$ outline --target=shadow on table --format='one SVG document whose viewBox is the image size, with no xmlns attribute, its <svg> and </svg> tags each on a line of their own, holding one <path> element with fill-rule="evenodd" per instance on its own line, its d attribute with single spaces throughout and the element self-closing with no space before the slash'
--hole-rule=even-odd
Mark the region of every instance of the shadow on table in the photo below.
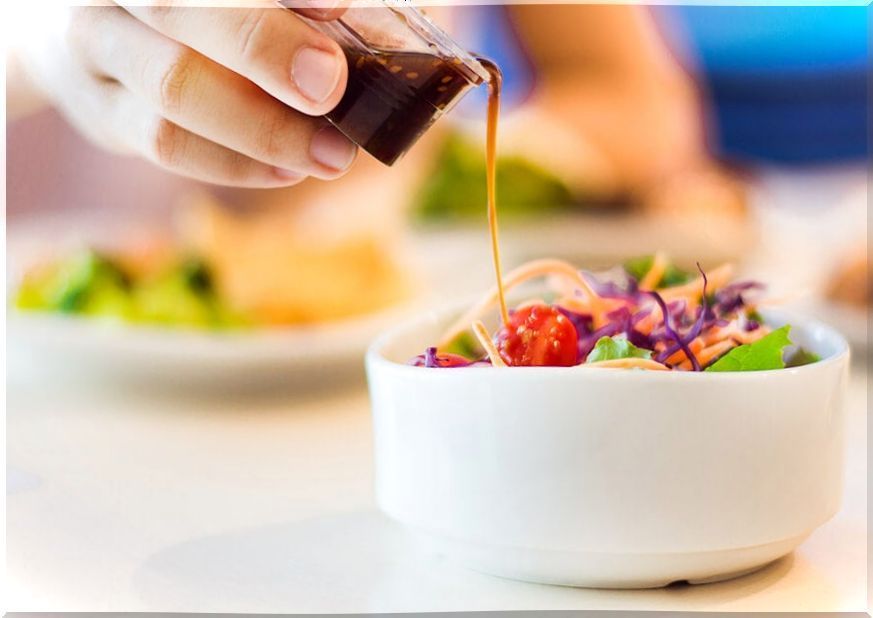
<svg viewBox="0 0 873 618">
<path fill-rule="evenodd" d="M 717 609 L 769 587 L 789 573 L 794 559 L 790 555 L 755 573 L 731 581 L 704 585 L 682 585 L 656 590 L 594 590 L 526 583 L 484 575 L 458 566 L 443 557 L 425 552 L 411 533 L 374 511 L 363 511 L 247 529 L 197 539 L 167 548 L 148 559 L 135 574 L 134 586 L 146 604 L 156 610 L 246 612 L 384 612 L 567 609 Z"/>
</svg>

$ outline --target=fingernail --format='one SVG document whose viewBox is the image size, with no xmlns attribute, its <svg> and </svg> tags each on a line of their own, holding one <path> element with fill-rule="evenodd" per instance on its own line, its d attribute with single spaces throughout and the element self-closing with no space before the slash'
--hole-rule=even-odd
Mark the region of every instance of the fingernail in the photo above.
<svg viewBox="0 0 873 618">
<path fill-rule="evenodd" d="M 296 182 L 304 178 L 303 174 L 282 168 L 276 167 L 274 169 L 274 174 L 279 178 L 284 181 L 292 182 Z"/>
<path fill-rule="evenodd" d="M 292 63 L 292 78 L 298 89 L 305 97 L 316 103 L 320 103 L 326 100 L 334 91 L 340 78 L 341 69 L 340 60 L 335 54 L 311 47 L 304 47 L 297 52 Z"/>
<path fill-rule="evenodd" d="M 349 167 L 355 158 L 357 148 L 352 142 L 333 126 L 326 126 L 314 135 L 310 144 L 310 154 L 314 160 L 325 166 L 338 171 L 343 171 Z"/>
</svg>

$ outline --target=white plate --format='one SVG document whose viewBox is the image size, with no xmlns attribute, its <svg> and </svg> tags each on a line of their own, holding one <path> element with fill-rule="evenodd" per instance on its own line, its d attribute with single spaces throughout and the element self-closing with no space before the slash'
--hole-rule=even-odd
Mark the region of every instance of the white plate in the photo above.
<svg viewBox="0 0 873 618">
<path fill-rule="evenodd" d="M 296 387 L 318 387 L 362 376 L 363 356 L 368 344 L 377 333 L 416 311 L 417 304 L 410 303 L 368 316 L 319 325 L 222 332 L 165 328 L 47 314 L 25 313 L 8 309 L 7 336 L 10 369 L 28 376 L 51 376 L 70 379 L 97 379 L 105 383 L 137 384 L 170 388 L 179 387 L 221 391 L 285 386 Z"/>
<path fill-rule="evenodd" d="M 288 388 L 296 390 L 318 388 L 363 378 L 363 358 L 368 344 L 381 331 L 421 310 L 427 299 L 419 285 L 410 300 L 378 312 L 319 324 L 261 327 L 230 332 L 165 327 L 7 309 L 7 331 L 10 374 L 21 379 L 96 380 L 107 386 L 140 386 L 150 389 L 190 388 L 199 393 Z M 16 221 L 7 252 L 7 297 L 12 297 L 20 274 L 34 261 L 44 257 L 52 247 L 102 246 L 107 238 L 128 238 L 134 230 L 149 229 L 151 234 L 161 233 L 161 226 L 134 225 L 124 217 L 112 218 L 84 210 L 81 219 L 72 220 L 68 212 Z M 410 272 L 417 272 L 417 264 L 410 264 Z"/>
</svg>

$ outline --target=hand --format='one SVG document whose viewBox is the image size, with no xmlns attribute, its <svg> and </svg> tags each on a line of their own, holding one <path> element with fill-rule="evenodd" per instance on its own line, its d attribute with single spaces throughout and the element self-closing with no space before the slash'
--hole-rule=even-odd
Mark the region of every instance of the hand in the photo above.
<svg viewBox="0 0 873 618">
<path fill-rule="evenodd" d="M 22 58 L 28 71 L 60 111 L 97 143 L 115 151 L 139 154 L 174 172 L 211 183 L 262 188 L 293 185 L 308 176 L 331 180 L 343 174 L 355 159 L 356 147 L 321 117 L 338 103 L 346 86 L 347 66 L 343 52 L 335 42 L 309 26 L 291 11 L 279 8 L 207 8 L 134 5 L 72 8 L 67 26 L 38 51 Z M 311 9 L 305 14 L 313 18 L 320 13 Z M 334 17 L 323 11 L 320 17 Z"/>
</svg>

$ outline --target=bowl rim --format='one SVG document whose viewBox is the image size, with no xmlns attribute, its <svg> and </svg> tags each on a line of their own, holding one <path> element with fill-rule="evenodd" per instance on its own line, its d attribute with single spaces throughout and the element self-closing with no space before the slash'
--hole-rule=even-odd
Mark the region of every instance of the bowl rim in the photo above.
<svg viewBox="0 0 873 618">
<path fill-rule="evenodd" d="M 815 362 L 796 367 L 755 371 L 715 372 L 671 371 L 630 371 L 617 368 L 600 368 L 596 371 L 582 371 L 579 365 L 568 367 L 511 367 L 507 368 L 486 366 L 463 371 L 464 367 L 456 368 L 444 368 L 440 371 L 422 371 L 424 368 L 390 360 L 384 354 L 385 348 L 397 339 L 425 322 L 442 319 L 467 308 L 468 304 L 457 303 L 429 311 L 399 323 L 374 339 L 367 350 L 365 361 L 368 372 L 378 369 L 412 375 L 429 379 L 460 379 L 472 372 L 484 379 L 503 379 L 510 375 L 512 379 L 539 380 L 569 379 L 565 377 L 630 380 L 652 380 L 662 382 L 682 380 L 701 380 L 718 381 L 741 380 L 745 381 L 765 379 L 773 375 L 790 376 L 805 375 L 834 365 L 847 364 L 851 355 L 849 343 L 840 332 L 825 322 L 788 311 L 771 310 L 761 311 L 767 322 L 773 320 L 807 332 L 815 330 L 824 333 L 826 339 L 832 342 L 837 351 Z"/>
</svg>

